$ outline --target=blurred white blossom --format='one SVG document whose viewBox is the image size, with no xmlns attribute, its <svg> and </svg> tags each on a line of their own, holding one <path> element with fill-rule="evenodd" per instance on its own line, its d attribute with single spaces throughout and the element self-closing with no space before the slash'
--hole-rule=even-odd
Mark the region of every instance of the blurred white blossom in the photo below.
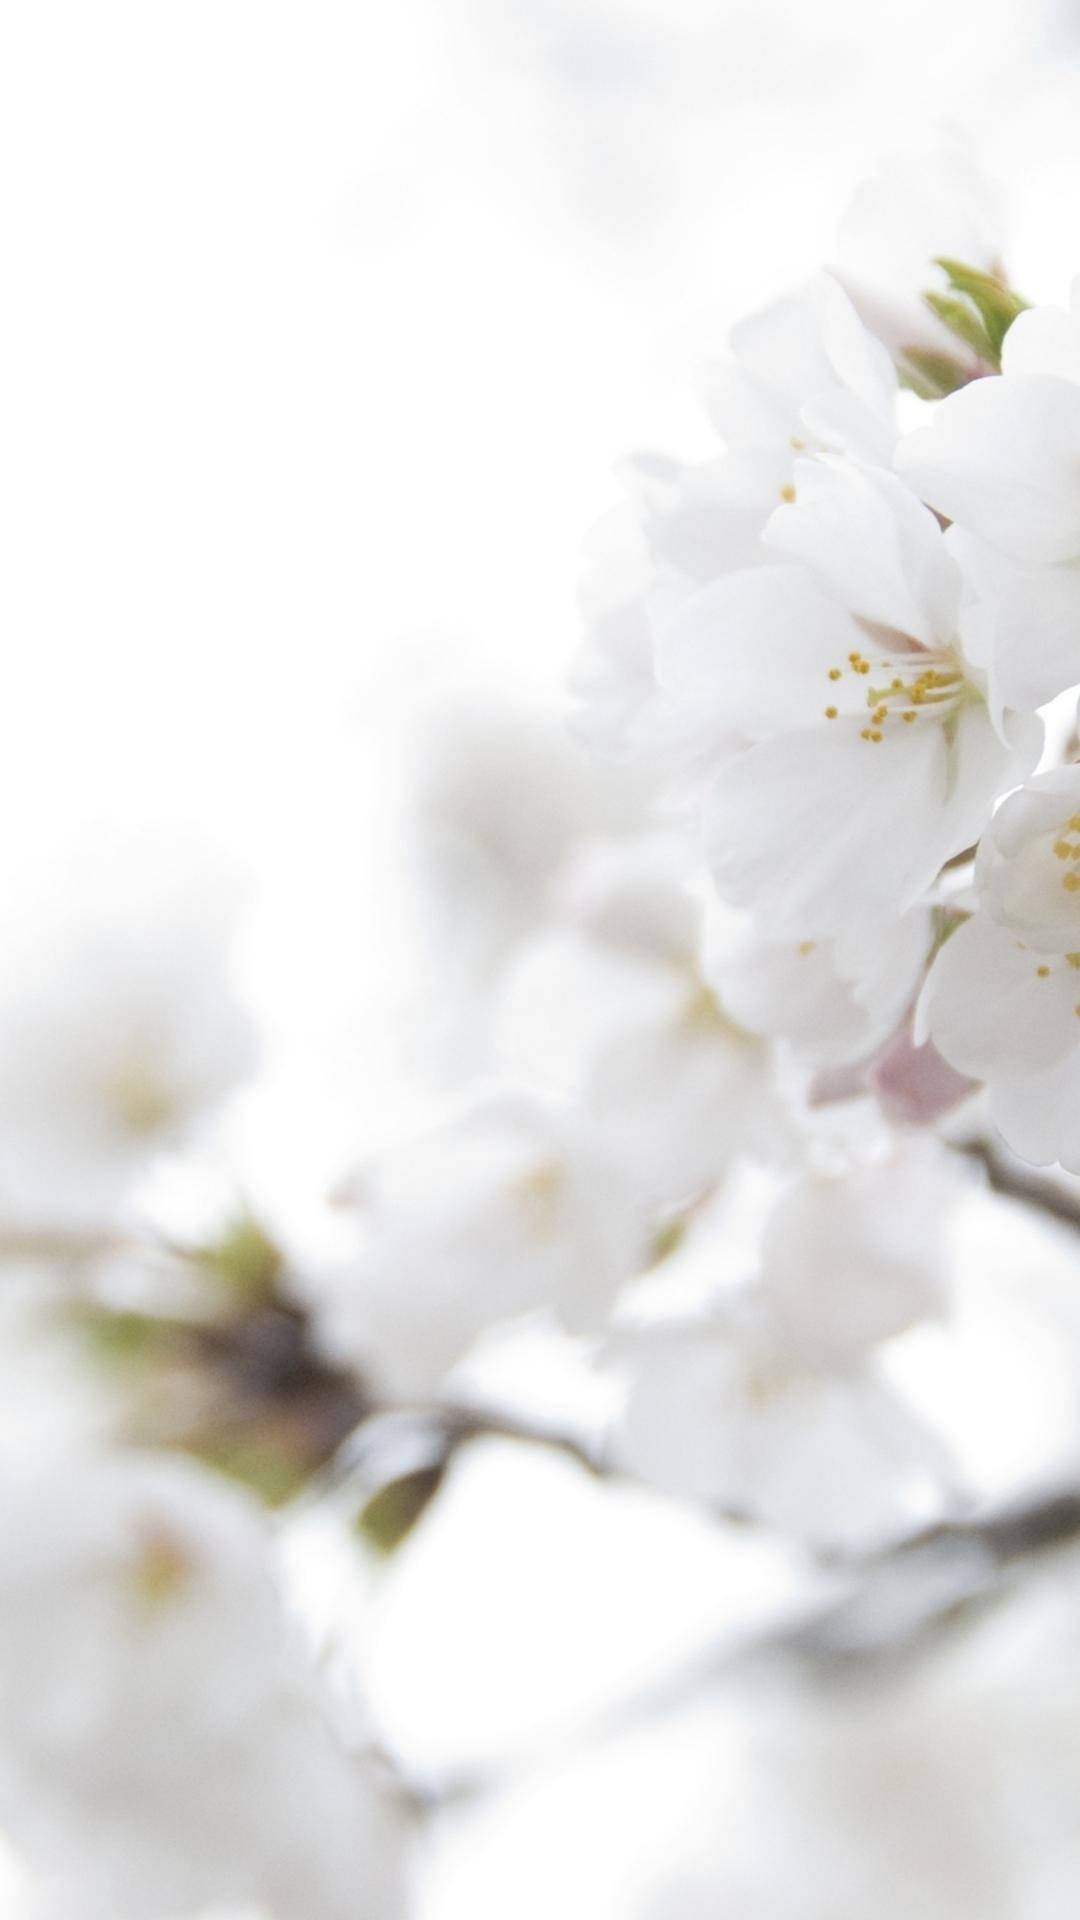
<svg viewBox="0 0 1080 1920">
<path fill-rule="evenodd" d="M 255 1064 L 252 1027 L 229 980 L 227 941 L 235 917 L 236 879 L 189 842 L 164 836 L 91 845 L 49 874 L 49 894 L 6 927 L 0 973 L 0 1212 L 35 1225 L 102 1225 L 159 1156 L 181 1145 Z"/>
<path fill-rule="evenodd" d="M 400 1845 L 393 1816 L 358 1762 L 338 1747 L 311 1677 L 305 1675 L 272 1580 L 263 1527 L 246 1499 L 195 1467 L 132 1452 L 92 1451 L 8 1479 L 0 1501 L 7 1551 L 0 1583 L 0 1700 L 0 1816 L 42 1879 L 48 1911 L 95 1920 L 174 1920 L 211 1902 L 259 1900 L 276 1920 L 339 1919 L 361 1907 L 373 1916 L 399 1914 Z"/>
<path fill-rule="evenodd" d="M 613 1442 L 619 1465 L 658 1486 L 728 1512 L 749 1516 L 824 1546 L 865 1550 L 916 1529 L 944 1511 L 951 1476 L 946 1450 L 874 1366 L 876 1348 L 944 1306 L 944 1211 L 950 1193 L 940 1172 L 916 1154 L 834 1175 L 810 1174 L 781 1196 L 764 1226 L 754 1281 L 721 1293 L 706 1314 L 640 1328 L 625 1337 L 629 1393 Z M 723 1212 L 703 1222 L 688 1254 L 707 1268 L 710 1233 L 725 1235 Z"/>
<path fill-rule="evenodd" d="M 507 1091 L 481 1099 L 462 1115 L 393 1150 L 356 1176 L 352 1189 L 362 1241 L 356 1259 L 313 1276 L 309 1284 L 320 1337 L 330 1351 L 351 1363 L 393 1398 L 425 1400 L 474 1339 L 495 1322 L 548 1308 L 573 1332 L 598 1327 L 619 1286 L 637 1271 L 646 1247 L 647 1217 L 631 1182 L 592 1135 L 584 1115 L 528 1094 Z"/>
</svg>

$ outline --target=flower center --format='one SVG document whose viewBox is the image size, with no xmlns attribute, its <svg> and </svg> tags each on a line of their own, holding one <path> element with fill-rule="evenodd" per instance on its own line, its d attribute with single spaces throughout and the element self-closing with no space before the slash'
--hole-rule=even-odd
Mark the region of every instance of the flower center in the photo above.
<svg viewBox="0 0 1080 1920">
<path fill-rule="evenodd" d="M 108 1074 L 103 1088 L 112 1116 L 126 1134 L 139 1137 L 152 1136 L 165 1127 L 173 1116 L 175 1103 L 171 1093 L 150 1061 L 133 1057 L 130 1061 L 117 1064 Z"/>
<path fill-rule="evenodd" d="M 982 700 L 980 691 L 969 681 L 957 656 L 948 648 L 933 650 L 920 648 L 896 661 L 878 656 L 870 658 L 857 649 L 848 654 L 846 664 L 828 669 L 827 678 L 838 694 L 855 691 L 843 685 L 849 675 L 861 683 L 880 676 L 881 683 L 859 687 L 870 713 L 860 737 L 871 743 L 880 743 L 890 722 L 910 726 L 930 720 L 945 726 L 951 743 L 958 714 L 963 707 Z M 839 707 L 833 702 L 823 709 L 827 719 L 839 718 Z"/>
</svg>

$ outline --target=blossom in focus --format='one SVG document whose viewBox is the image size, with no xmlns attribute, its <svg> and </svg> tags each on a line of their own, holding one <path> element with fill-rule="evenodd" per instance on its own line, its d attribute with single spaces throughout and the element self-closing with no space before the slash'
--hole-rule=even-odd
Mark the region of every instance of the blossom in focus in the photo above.
<svg viewBox="0 0 1080 1920">
<path fill-rule="evenodd" d="M 711 372 L 708 395 L 710 411 L 728 447 L 741 454 L 770 452 L 783 466 L 784 481 L 790 480 L 792 457 L 811 451 L 839 453 L 876 465 L 887 463 L 896 437 L 895 406 L 897 379 L 889 354 L 859 318 L 847 294 L 830 274 L 818 273 L 808 284 L 739 321 L 729 335 L 729 357 Z"/>
<path fill-rule="evenodd" d="M 1003 802 L 981 844 L 975 868 L 979 910 L 952 933 L 935 960 L 920 1005 L 920 1023 L 952 1066 L 987 1083 L 993 1116 L 1005 1139 L 1024 1158 L 1043 1165 L 1057 1161 L 1080 1172 L 1080 767 L 1067 767 L 1038 776 Z"/>
<path fill-rule="evenodd" d="M 915 372 L 943 361 L 955 364 L 957 379 L 984 371 L 925 301 L 924 292 L 944 284 L 935 263 L 941 256 L 957 260 L 989 274 L 1001 275 L 1004 223 L 995 193 L 968 153 L 958 146 L 943 145 L 925 154 L 896 154 L 882 158 L 874 175 L 862 182 L 841 221 L 833 270 L 865 324 L 899 364 Z"/>
<path fill-rule="evenodd" d="M 890 474 L 823 462 L 799 465 L 797 502 L 776 512 L 765 535 L 778 564 L 728 576 L 694 597 L 661 637 L 658 672 L 671 702 L 705 703 L 747 742 L 716 774 L 702 801 L 706 855 L 721 898 L 754 911 L 765 929 L 800 939 L 837 936 L 901 914 L 914 907 L 946 861 L 978 838 L 999 792 L 1035 763 L 1039 724 L 996 727 L 988 711 L 981 668 L 964 653 L 959 632 L 960 574 L 933 516 Z"/>
<path fill-rule="evenodd" d="M 895 439 L 896 377 L 888 355 L 862 326 L 841 287 L 823 274 L 748 317 L 732 331 L 729 356 L 710 371 L 709 408 L 728 450 L 711 460 L 694 463 L 642 456 L 625 469 L 631 497 L 593 532 L 581 597 L 589 631 L 572 673 L 580 732 L 594 745 L 663 770 L 715 754 L 724 719 L 715 707 L 676 710 L 658 698 L 654 662 L 656 635 L 689 596 L 723 574 L 758 563 L 764 556 L 759 537 L 776 505 L 793 497 L 795 461 L 808 453 L 837 452 L 887 465 Z"/>
<path fill-rule="evenodd" d="M 950 536 L 972 583 L 970 626 L 978 632 L 1002 702 L 1020 708 L 1039 706 L 1080 681 L 1080 361 L 1080 283 L 1075 283 L 1070 311 L 1040 306 L 1019 314 L 1004 338 L 1001 376 L 978 380 L 939 403 L 932 424 L 908 436 L 897 451 L 897 468 L 928 503 L 955 523 L 957 532 Z"/>
</svg>

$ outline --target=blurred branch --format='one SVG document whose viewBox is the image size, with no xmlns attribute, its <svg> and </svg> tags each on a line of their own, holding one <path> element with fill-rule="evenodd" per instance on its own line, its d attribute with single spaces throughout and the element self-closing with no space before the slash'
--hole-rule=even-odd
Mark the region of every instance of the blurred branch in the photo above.
<svg viewBox="0 0 1080 1920">
<path fill-rule="evenodd" d="M 37 1260 L 76 1265 L 128 1250 L 140 1244 L 129 1236 L 106 1230 L 78 1230 L 19 1228 L 0 1229 L 0 1260 Z"/>
<path fill-rule="evenodd" d="M 998 1138 L 984 1137 L 960 1143 L 958 1150 L 981 1165 L 992 1190 L 1037 1209 L 1073 1228 L 1080 1227 L 1080 1181 L 1060 1172 L 1042 1170 L 1031 1166 L 1011 1153 Z"/>
</svg>

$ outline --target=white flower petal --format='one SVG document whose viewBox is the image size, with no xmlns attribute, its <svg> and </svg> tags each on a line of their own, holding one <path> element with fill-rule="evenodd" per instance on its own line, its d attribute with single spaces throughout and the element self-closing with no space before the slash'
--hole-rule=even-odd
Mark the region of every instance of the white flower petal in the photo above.
<svg viewBox="0 0 1080 1920">
<path fill-rule="evenodd" d="M 888 729 L 880 741 L 866 741 L 856 720 L 844 720 L 762 742 L 730 762 L 716 777 L 707 799 L 706 851 L 721 897 L 761 913 L 763 922 L 801 938 L 846 932 L 905 910 L 937 875 L 950 835 L 941 830 L 949 801 L 950 759 L 942 728 L 934 724 Z M 959 831 L 967 818 L 949 809 Z"/>
<path fill-rule="evenodd" d="M 1049 567 L 1022 567 L 955 528 L 946 536 L 977 596 L 961 617 L 966 652 L 980 655 L 989 674 L 991 704 L 999 709 L 1034 710 L 1080 682 L 1080 562 Z"/>
<path fill-rule="evenodd" d="M 863 1060 L 890 1034 L 915 995 L 931 941 L 931 916 L 927 910 L 917 909 L 883 926 L 862 926 L 844 939 L 768 941 L 752 930 L 737 941 L 730 934 L 716 942 L 705 963 L 725 1005 L 734 1017 L 752 1030 L 786 1040 L 803 1055 L 832 1064 Z"/>
<path fill-rule="evenodd" d="M 1022 562 L 1045 563 L 1080 557 L 1080 388 L 1056 378 L 1031 377 L 978 379 L 940 404 L 933 425 L 909 436 L 897 447 L 896 468 L 930 505 Z"/>
<path fill-rule="evenodd" d="M 1062 957 L 1036 953 L 981 912 L 952 933 L 934 961 L 923 996 L 920 1014 L 933 1040 L 946 1059 L 961 1072 L 990 1082 L 1004 1072 L 1024 1073 L 1051 1067 L 1080 1048 L 1080 974 Z"/>
<path fill-rule="evenodd" d="M 1050 306 L 1032 308 L 1021 313 L 1008 330 L 1002 349 L 1002 371 L 1009 378 L 1025 375 L 1048 375 L 1080 383 L 1080 313 Z"/>
<path fill-rule="evenodd" d="M 874 1346 L 941 1310 L 944 1303 L 945 1257 L 944 1230 L 951 1190 L 940 1170 L 917 1153 L 897 1154 L 887 1161 L 833 1175 L 811 1174 L 795 1182 L 780 1199 L 767 1222 L 762 1249 L 762 1279 L 769 1306 L 786 1341 L 811 1364 L 845 1366 L 868 1354 Z"/>
<path fill-rule="evenodd" d="M 860 685 L 834 688 L 828 677 L 866 637 L 853 620 L 798 566 L 777 565 L 729 575 L 696 594 L 657 638 L 657 673 L 668 692 L 714 699 L 727 717 L 730 729 L 748 737 L 806 723 L 811 716 L 823 715 L 826 705 L 843 700 L 865 713 L 865 694 Z"/>
<path fill-rule="evenodd" d="M 797 500 L 776 510 L 764 532 L 766 545 L 803 564 L 854 616 L 929 646 L 955 629 L 961 581 L 934 517 L 893 474 L 864 470 L 836 461 L 797 464 Z"/>
</svg>

